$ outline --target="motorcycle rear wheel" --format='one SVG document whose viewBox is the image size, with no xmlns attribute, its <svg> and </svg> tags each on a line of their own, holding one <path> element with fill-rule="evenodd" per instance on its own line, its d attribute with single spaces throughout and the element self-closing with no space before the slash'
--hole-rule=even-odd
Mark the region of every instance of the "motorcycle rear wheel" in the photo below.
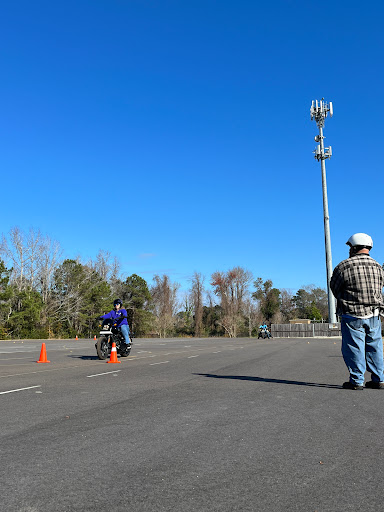
<svg viewBox="0 0 384 512">
<path fill-rule="evenodd" d="M 102 336 L 97 340 L 96 349 L 98 357 L 100 360 L 104 360 L 108 358 L 110 347 L 108 343 L 108 338 L 104 336 Z"/>
</svg>

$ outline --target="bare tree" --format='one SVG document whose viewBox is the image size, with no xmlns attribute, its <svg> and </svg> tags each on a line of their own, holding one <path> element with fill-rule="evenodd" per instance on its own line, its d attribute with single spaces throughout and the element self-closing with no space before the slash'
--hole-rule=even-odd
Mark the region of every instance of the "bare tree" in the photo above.
<svg viewBox="0 0 384 512">
<path fill-rule="evenodd" d="M 260 312 L 257 304 L 248 296 L 244 302 L 244 309 L 246 317 L 248 321 L 248 335 L 251 339 L 253 329 L 258 325 L 260 314 Z"/>
<path fill-rule="evenodd" d="M 178 305 L 177 296 L 177 292 L 180 285 L 177 283 L 171 283 L 169 276 L 165 275 L 161 276 L 155 275 L 153 279 L 154 283 L 150 291 L 152 296 L 154 312 L 156 319 L 157 334 L 158 333 L 160 337 L 164 337 L 173 329 L 175 322 L 175 317 Z"/>
<path fill-rule="evenodd" d="M 194 337 L 200 337 L 202 332 L 203 308 L 204 282 L 204 276 L 200 273 L 194 272 L 192 278 L 191 301 L 193 305 L 194 315 Z"/>
<path fill-rule="evenodd" d="M 24 290 L 27 286 L 26 274 L 28 274 L 27 267 L 29 260 L 28 248 L 25 235 L 20 229 L 18 226 L 11 228 L 8 239 L 2 234 L 2 241 L 0 251 L 6 261 L 8 261 L 12 266 L 12 272 L 11 279 L 18 291 Z"/>
<path fill-rule="evenodd" d="M 112 257 L 111 253 L 108 251 L 100 249 L 96 257 L 96 262 L 92 263 L 92 267 L 96 270 L 101 278 L 105 281 L 110 282 L 113 278 L 117 279 L 120 271 L 120 262 L 116 257 Z"/>
<path fill-rule="evenodd" d="M 36 281 L 38 276 L 40 264 L 41 249 L 42 245 L 42 236 L 40 230 L 35 231 L 35 230 L 31 228 L 28 234 L 25 238 L 27 253 L 28 257 L 25 276 L 28 284 L 32 289 L 36 289 Z"/>
<path fill-rule="evenodd" d="M 28 289 L 32 289 L 41 292 L 43 300 L 46 303 L 50 287 L 53 273 L 59 262 L 62 252 L 59 243 L 51 240 L 48 236 L 43 236 L 39 230 L 34 230 L 32 227 L 27 234 L 23 233 L 19 227 L 13 227 L 9 233 L 8 238 L 2 235 L 2 241 L 0 247 L 0 252 L 4 257 L 12 266 L 12 274 L 11 279 L 19 292 Z"/>
<path fill-rule="evenodd" d="M 39 249 L 39 267 L 38 271 L 39 283 L 39 287 L 44 303 L 46 303 L 51 292 L 53 277 L 55 269 L 59 266 L 62 256 L 62 250 L 59 242 L 53 240 L 46 236 L 41 242 Z"/>
<path fill-rule="evenodd" d="M 240 267 L 235 267 L 227 272 L 216 272 L 211 275 L 211 284 L 214 288 L 214 293 L 219 297 L 224 313 L 221 324 L 227 333 L 229 337 L 237 337 L 238 328 L 243 319 L 244 307 L 244 302 L 248 295 L 248 285 L 252 278 L 252 273 Z"/>
<path fill-rule="evenodd" d="M 280 310 L 282 317 L 283 321 L 288 321 L 294 317 L 295 305 L 293 301 L 294 296 L 291 290 L 287 289 L 280 289 Z"/>
<path fill-rule="evenodd" d="M 96 257 L 96 262 L 91 259 L 88 261 L 87 266 L 98 273 L 102 280 L 106 282 L 110 285 L 112 295 L 120 296 L 122 292 L 122 283 L 120 278 L 120 274 L 121 264 L 117 257 L 112 257 L 111 252 L 101 249 L 100 249 Z M 124 306 L 129 306 L 126 302 Z"/>
</svg>

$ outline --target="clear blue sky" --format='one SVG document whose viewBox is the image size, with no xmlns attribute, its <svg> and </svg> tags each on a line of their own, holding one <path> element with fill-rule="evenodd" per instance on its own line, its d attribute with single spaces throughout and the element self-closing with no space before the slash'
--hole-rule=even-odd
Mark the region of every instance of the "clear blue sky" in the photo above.
<svg viewBox="0 0 384 512">
<path fill-rule="evenodd" d="M 154 273 L 166 273 L 187 288 L 188 278 L 196 269 L 209 279 L 212 272 L 242 266 L 265 279 L 272 279 L 276 287 L 296 290 L 306 283 L 326 287 L 326 280 L 320 164 L 313 158 L 317 128 L 308 115 L 312 98 L 333 101 L 334 117 L 325 122 L 326 145 L 332 145 L 334 156 L 327 163 L 328 193 L 334 266 L 348 255 L 345 242 L 353 232 L 368 232 L 374 239 L 373 257 L 384 263 L 382 122 L 383 84 L 383 2 L 331 1 L 318 2 L 279 0 L 273 2 L 210 0 L 67 0 L 63 2 L 14 0 L 3 5 L 0 21 L 1 106 L 0 143 L 2 233 L 16 225 L 25 230 L 32 226 L 60 242 L 66 257 L 94 258 L 100 248 L 109 250 L 121 260 L 125 274 L 138 273 L 150 283 Z"/>
</svg>

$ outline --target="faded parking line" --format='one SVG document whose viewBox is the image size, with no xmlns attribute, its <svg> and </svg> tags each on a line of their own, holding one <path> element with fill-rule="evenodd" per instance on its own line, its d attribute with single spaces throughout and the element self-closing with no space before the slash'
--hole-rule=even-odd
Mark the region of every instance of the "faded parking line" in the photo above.
<svg viewBox="0 0 384 512">
<path fill-rule="evenodd" d="M 41 387 L 41 385 L 37 385 L 35 386 L 34 386 L 12 390 L 0 392 L 0 395 L 5 394 L 21 391 L 26 390 L 37 388 Z"/>
<path fill-rule="evenodd" d="M 122 371 L 120 370 L 116 370 L 114 371 L 106 372 L 98 374 L 90 375 L 86 376 L 89 378 L 99 376 L 110 374 L 112 374 Z"/>
</svg>

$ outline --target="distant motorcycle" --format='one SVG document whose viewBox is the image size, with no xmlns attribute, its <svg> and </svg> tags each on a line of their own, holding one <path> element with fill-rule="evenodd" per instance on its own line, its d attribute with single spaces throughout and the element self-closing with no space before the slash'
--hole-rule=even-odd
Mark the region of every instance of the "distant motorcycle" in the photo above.
<svg viewBox="0 0 384 512">
<path fill-rule="evenodd" d="M 126 348 L 125 339 L 121 331 L 109 318 L 103 321 L 100 332 L 100 336 L 95 344 L 96 351 L 99 359 L 103 360 L 107 359 L 110 355 L 112 347 L 112 343 L 115 342 L 116 344 L 116 349 L 117 353 L 122 357 L 128 357 L 131 351 L 131 347 Z M 130 335 L 130 340 L 132 344 L 132 339 Z"/>
<path fill-rule="evenodd" d="M 260 329 L 258 335 L 258 339 L 260 338 L 265 339 L 270 338 L 272 337 L 268 329 Z"/>
</svg>

